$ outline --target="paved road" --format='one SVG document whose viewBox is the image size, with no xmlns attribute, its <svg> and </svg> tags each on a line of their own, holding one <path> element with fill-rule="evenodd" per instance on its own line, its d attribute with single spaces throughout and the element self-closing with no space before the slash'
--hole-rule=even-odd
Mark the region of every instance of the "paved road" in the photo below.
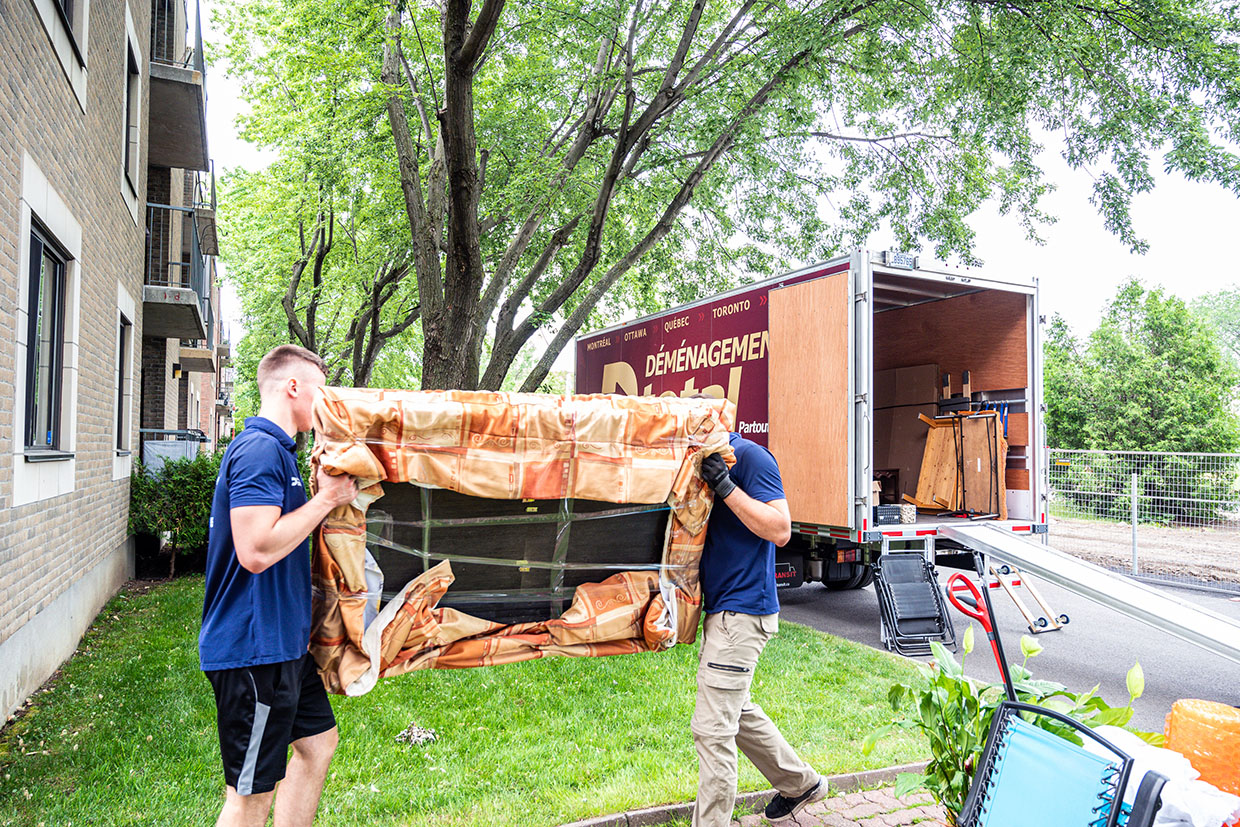
<svg viewBox="0 0 1240 827">
<path fill-rule="evenodd" d="M 1162 731 L 1164 718 L 1177 698 L 1203 698 L 1240 706 L 1240 665 L 1194 646 L 1050 584 L 1038 583 L 1039 590 L 1057 613 L 1067 613 L 1072 622 L 1061 630 L 1036 636 L 1045 649 L 1028 664 L 1035 677 L 1056 681 L 1079 693 L 1099 682 L 1103 699 L 1114 705 L 1126 702 L 1125 676 L 1129 668 L 1139 659 L 1146 677 L 1146 694 L 1135 703 L 1134 725 L 1145 730 Z M 847 592 L 828 592 L 819 584 L 808 584 L 781 592 L 781 617 L 881 649 L 877 600 L 873 587 Z M 1009 661 L 1020 662 L 1019 638 L 1029 630 L 1012 601 L 1000 591 L 992 593 L 1000 631 Z M 965 659 L 966 674 L 981 680 L 999 681 L 998 671 L 981 629 L 977 628 L 974 652 Z M 1240 603 L 1225 596 L 1178 588 L 1169 593 L 1240 621 Z M 952 609 L 958 638 L 970 621 Z M 940 583 L 945 582 L 953 569 L 940 569 Z"/>
</svg>

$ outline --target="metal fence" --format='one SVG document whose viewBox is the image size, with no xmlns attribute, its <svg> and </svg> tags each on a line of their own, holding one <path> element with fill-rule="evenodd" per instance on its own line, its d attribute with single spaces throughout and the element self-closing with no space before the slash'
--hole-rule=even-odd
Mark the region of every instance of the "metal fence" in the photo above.
<svg viewBox="0 0 1240 827">
<path fill-rule="evenodd" d="M 1112 569 L 1147 578 L 1205 586 L 1240 593 L 1240 454 L 1223 454 L 1061 450 L 1050 450 L 1051 525 L 1050 542 L 1057 548 Z"/>
</svg>

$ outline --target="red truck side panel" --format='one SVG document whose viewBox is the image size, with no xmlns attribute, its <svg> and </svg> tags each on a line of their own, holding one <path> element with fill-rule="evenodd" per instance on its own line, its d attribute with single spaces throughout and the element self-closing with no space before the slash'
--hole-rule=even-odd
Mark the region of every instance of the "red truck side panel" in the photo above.
<svg viewBox="0 0 1240 827">
<path fill-rule="evenodd" d="M 737 432 L 765 446 L 769 427 L 767 374 L 768 338 L 768 293 L 771 288 L 799 282 L 848 269 L 846 262 L 759 286 L 601 333 L 578 338 L 576 345 L 576 392 L 690 396 L 699 392 L 728 397 L 737 407 Z"/>
</svg>

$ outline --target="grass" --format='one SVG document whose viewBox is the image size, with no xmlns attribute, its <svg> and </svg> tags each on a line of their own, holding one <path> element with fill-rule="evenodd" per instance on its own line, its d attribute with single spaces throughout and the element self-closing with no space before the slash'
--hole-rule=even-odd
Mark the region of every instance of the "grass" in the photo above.
<svg viewBox="0 0 1240 827">
<path fill-rule="evenodd" d="M 332 697 L 342 738 L 322 800 L 319 822 L 334 825 L 549 825 L 654 804 L 692 800 L 696 786 L 696 758 L 688 725 L 694 702 L 697 646 L 679 646 L 670 652 L 595 659 L 552 659 L 462 671 L 428 670 L 386 680 L 361 698 Z M 201 576 L 166 583 L 145 594 L 123 591 L 106 606 L 51 686 L 33 699 L 27 712 L 0 734 L 0 825 L 170 825 L 210 823 L 223 799 L 211 690 L 198 668 L 197 639 L 202 596 Z M 926 744 L 911 737 L 885 739 L 868 758 L 859 751 L 863 736 L 890 718 L 885 696 L 892 681 L 908 679 L 914 668 L 889 655 L 786 622 L 763 656 L 752 693 L 804 757 L 824 773 L 847 772 L 913 761 L 926 756 Z M 419 747 L 396 743 L 395 736 L 413 722 L 436 731 L 439 740 Z M 751 765 L 741 761 L 741 791 L 769 786 Z"/>
</svg>

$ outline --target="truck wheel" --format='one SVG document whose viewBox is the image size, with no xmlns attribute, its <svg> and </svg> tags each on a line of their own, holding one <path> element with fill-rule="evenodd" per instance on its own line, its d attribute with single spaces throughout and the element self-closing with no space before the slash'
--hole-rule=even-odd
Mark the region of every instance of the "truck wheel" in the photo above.
<svg viewBox="0 0 1240 827">
<path fill-rule="evenodd" d="M 866 564 L 854 563 L 852 567 L 852 574 L 847 577 L 835 580 L 824 580 L 824 585 L 828 590 L 837 591 L 851 590 L 862 588 L 872 582 L 874 576 L 872 567 Z"/>
<path fill-rule="evenodd" d="M 861 581 L 854 588 L 858 589 L 867 587 L 874 581 L 874 568 L 870 565 L 864 566 L 865 572 Z"/>
</svg>

